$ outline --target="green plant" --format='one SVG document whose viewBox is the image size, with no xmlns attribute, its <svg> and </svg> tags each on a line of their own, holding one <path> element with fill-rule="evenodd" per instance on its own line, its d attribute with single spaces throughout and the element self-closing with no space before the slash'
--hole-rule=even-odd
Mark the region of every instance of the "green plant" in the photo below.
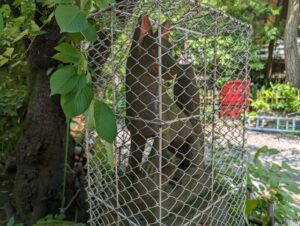
<svg viewBox="0 0 300 226">
<path fill-rule="evenodd" d="M 251 107 L 255 110 L 259 112 L 262 111 L 277 111 L 287 113 L 298 112 L 300 109 L 300 93 L 298 89 L 294 87 L 293 87 L 289 84 L 277 84 L 275 85 L 271 84 L 271 87 L 267 89 L 262 88 L 260 91 L 257 91 L 257 99 L 253 100 L 252 99 Z"/>
<path fill-rule="evenodd" d="M 270 110 L 270 106 L 269 105 L 265 100 L 261 99 L 257 99 L 257 100 L 252 102 L 251 106 L 254 110 L 259 111 L 268 111 Z"/>
<path fill-rule="evenodd" d="M 22 132 L 21 130 L 20 117 L 17 112 L 22 106 L 24 102 L 27 95 L 27 89 L 25 85 L 25 79 L 26 71 L 19 69 L 23 67 L 9 69 L 4 67 L 0 69 L 0 126 L 0 159 L 5 159 L 9 155 L 13 154 L 15 150 L 16 145 Z"/>
<path fill-rule="evenodd" d="M 300 194 L 300 190 L 294 178 L 300 175 L 299 171 L 291 167 L 285 162 L 281 164 L 274 163 L 267 163 L 262 160 L 262 157 L 270 157 L 279 154 L 278 150 L 264 146 L 256 151 L 253 158 L 248 167 L 248 187 L 250 187 L 253 195 L 246 201 L 246 215 L 250 215 L 263 220 L 265 225 L 268 220 L 268 204 L 270 201 L 274 202 L 275 220 L 280 225 L 286 225 L 286 220 L 293 220 L 298 221 L 300 218 L 300 208 L 295 205 L 295 201 L 292 198 L 294 194 Z"/>
</svg>

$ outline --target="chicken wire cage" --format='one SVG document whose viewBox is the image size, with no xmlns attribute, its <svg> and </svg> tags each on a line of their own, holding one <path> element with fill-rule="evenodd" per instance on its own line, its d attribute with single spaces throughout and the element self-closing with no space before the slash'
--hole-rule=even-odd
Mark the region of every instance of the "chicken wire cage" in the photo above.
<svg viewBox="0 0 300 226">
<path fill-rule="evenodd" d="M 100 98 L 110 104 L 116 115 L 118 131 L 116 139 L 112 147 L 99 139 L 94 131 L 86 131 L 87 173 L 87 186 L 90 220 L 91 225 L 244 225 L 243 215 L 245 206 L 246 186 L 246 162 L 244 115 L 247 107 L 246 98 L 249 83 L 242 87 L 229 86 L 238 91 L 239 105 L 230 107 L 241 109 L 238 117 L 227 117 L 221 114 L 221 93 L 225 84 L 231 81 L 239 81 L 241 85 L 248 81 L 249 69 L 249 56 L 252 28 L 228 15 L 207 5 L 190 0 L 142 1 L 132 1 L 126 0 L 93 14 L 98 24 L 98 40 L 94 43 L 84 43 L 83 47 L 89 56 L 89 62 L 93 72 L 93 85 Z"/>
</svg>

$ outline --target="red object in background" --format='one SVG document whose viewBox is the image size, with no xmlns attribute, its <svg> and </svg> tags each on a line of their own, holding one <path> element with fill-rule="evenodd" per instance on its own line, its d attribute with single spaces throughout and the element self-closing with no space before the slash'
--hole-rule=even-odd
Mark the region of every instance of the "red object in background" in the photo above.
<svg viewBox="0 0 300 226">
<path fill-rule="evenodd" d="M 245 109 L 248 109 L 249 105 L 250 85 L 250 80 L 240 81 L 242 80 L 231 80 L 224 84 L 223 86 L 220 94 L 221 102 L 220 117 L 228 117 L 235 118 L 239 117 L 243 113 Z"/>
</svg>

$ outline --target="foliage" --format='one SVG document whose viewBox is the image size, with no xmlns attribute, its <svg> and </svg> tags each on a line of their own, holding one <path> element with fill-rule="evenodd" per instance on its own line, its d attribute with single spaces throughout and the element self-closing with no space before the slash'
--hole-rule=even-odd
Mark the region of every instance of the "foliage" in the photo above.
<svg viewBox="0 0 300 226">
<path fill-rule="evenodd" d="M 58 24 L 61 30 L 61 32 L 65 32 L 74 33 L 81 32 L 85 31 L 88 27 L 89 25 L 86 17 L 83 11 L 80 10 L 79 7 L 69 4 L 71 5 L 60 5 L 56 8 L 55 13 L 55 17 Z"/>
<path fill-rule="evenodd" d="M 227 35 L 223 34 L 218 37 L 213 36 L 209 37 L 201 37 L 196 40 L 190 38 L 187 42 L 191 49 L 195 59 L 194 64 L 195 67 L 205 68 L 208 72 L 208 76 L 214 77 L 212 76 L 216 70 L 216 84 L 220 87 L 231 78 L 235 78 L 241 68 L 238 61 L 246 50 L 245 48 L 248 48 L 245 38 L 245 34 L 241 33 L 238 35 L 234 34 Z"/>
<path fill-rule="evenodd" d="M 270 1 L 266 0 L 251 0 L 247 1 L 233 0 L 204 0 L 204 2 L 213 5 L 222 10 L 243 21 L 252 25 L 254 29 L 254 37 L 253 42 L 251 47 L 250 64 L 251 70 L 252 68 L 252 74 L 255 75 L 253 72 L 262 70 L 265 68 L 265 64 L 259 59 L 257 54 L 264 44 L 269 42 L 272 40 L 276 40 L 283 35 L 285 23 L 282 21 L 276 26 L 274 26 L 274 20 L 275 16 L 279 15 L 281 8 L 276 6 L 272 5 Z"/>
<path fill-rule="evenodd" d="M 0 32 L 0 66 L 4 66 L 12 68 L 19 64 L 23 65 L 27 63 L 23 61 L 25 56 L 26 56 L 27 50 L 24 50 L 24 46 L 21 40 L 26 37 L 27 38 L 33 38 L 38 35 L 44 33 L 38 25 L 34 21 L 34 15 L 36 8 L 33 0 L 27 0 L 26 4 L 22 4 L 22 1 L 15 0 L 13 6 L 20 9 L 20 15 L 13 15 L 12 10 L 9 5 L 5 4 L 1 4 L 0 10 L 3 16 L 4 22 L 4 27 L 2 32 Z"/>
<path fill-rule="evenodd" d="M 251 107 L 255 110 L 259 112 L 264 111 L 278 111 L 288 113 L 299 112 L 300 108 L 300 91 L 296 88 L 293 87 L 289 84 L 277 84 L 275 85 L 271 84 L 271 88 L 267 89 L 262 88 L 261 91 L 257 91 L 257 96 L 256 100 L 252 100 Z"/>
<path fill-rule="evenodd" d="M 25 76 L 22 74 L 26 74 L 27 72 L 21 68 L 21 71 L 19 67 L 15 67 L 14 69 L 9 70 L 4 68 L 0 69 L 0 113 L 1 117 L 0 122 L 0 159 L 4 158 L 8 155 L 13 153 L 18 142 L 21 132 L 20 121 L 20 117 L 17 111 L 21 108 L 26 97 L 27 89 L 25 85 Z M 14 77 L 10 75 L 14 73 Z"/>
<path fill-rule="evenodd" d="M 96 40 L 96 32 L 95 28 L 96 21 L 87 18 L 91 11 L 100 7 L 107 6 L 112 2 L 111 0 L 101 1 L 94 1 L 90 0 L 86 1 L 56 0 L 39 0 L 38 3 L 32 0 L 27 0 L 23 5 L 22 1 L 15 0 L 13 5 L 20 10 L 20 15 L 15 15 L 9 5 L 3 4 L 0 9 L 1 14 L 0 53 L 0 66 L 4 66 L 8 68 L 12 68 L 20 64 L 24 64 L 24 60 L 28 49 L 24 49 L 24 44 L 20 41 L 24 38 L 30 39 L 32 43 L 37 35 L 44 34 L 43 28 L 55 18 L 62 32 L 67 32 L 62 40 L 55 49 L 59 52 L 52 57 L 62 62 L 58 68 L 51 76 L 51 89 L 52 95 L 57 94 L 61 95 L 61 105 L 68 120 L 77 115 L 84 113 L 88 108 L 94 97 L 94 93 L 91 83 L 92 72 L 88 67 L 86 56 L 77 49 L 80 41 L 84 38 L 88 41 L 92 42 Z M 43 12 L 42 25 L 37 25 L 34 20 L 34 16 L 37 8 L 37 4 L 44 4 Z M 108 126 L 114 126 L 114 122 Z M 105 111 L 107 114 L 112 113 Z M 100 117 L 96 114 L 95 117 Z"/>
<path fill-rule="evenodd" d="M 14 6 L 20 8 L 21 15 L 13 17 L 11 8 L 6 4 L 1 4 L 0 7 L 0 82 L 0 113 L 1 117 L 0 122 L 0 158 L 5 158 L 14 151 L 17 143 L 21 134 L 20 117 L 17 112 L 23 104 L 27 95 L 26 76 L 29 74 L 27 68 L 27 62 L 21 57 L 25 56 L 26 51 L 23 44 L 20 40 L 30 33 L 34 37 L 39 33 L 37 26 L 33 21 L 33 13 L 35 10 L 35 6 L 31 3 L 34 1 L 29 1 L 25 4 L 21 4 L 23 1 L 15 1 Z"/>
<path fill-rule="evenodd" d="M 21 4 L 23 1 L 15 1 L 14 6 L 20 8 L 20 15 L 16 16 L 13 16 L 11 8 L 6 4 L 1 4 L 0 7 L 0 82 L 0 113 L 1 117 L 0 122 L 0 158 L 5 158 L 13 152 L 21 135 L 20 117 L 17 112 L 23 104 L 27 95 L 26 78 L 29 74 L 27 64 L 23 57 L 27 54 L 23 44 L 20 40 L 24 37 L 29 35 L 29 33 L 34 37 L 40 32 L 37 25 L 33 21 L 33 14 L 35 10 L 35 6 L 32 1 L 27 1 L 26 4 Z"/>
<path fill-rule="evenodd" d="M 69 65 L 59 68 L 52 74 L 50 82 L 51 86 L 51 94 L 61 94 L 61 104 L 68 121 L 73 117 L 83 113 L 87 110 L 92 102 L 94 94 L 92 86 L 90 81 L 92 74 L 88 67 L 87 57 L 75 47 L 79 44 L 72 39 L 69 43 L 65 42 L 59 44 L 55 49 L 59 52 L 53 58 Z M 81 7 L 71 4 L 58 4 L 55 10 L 55 18 L 62 32 L 77 33 L 82 34 L 89 41 L 95 41 L 96 32 L 95 28 L 87 19 L 87 15 L 92 8 Z M 97 126 L 95 127 L 101 138 L 112 143 L 116 135 L 116 127 L 115 118 L 112 111 L 108 110 L 107 104 L 95 100 L 94 102 L 96 111 L 102 113 L 92 115 Z M 98 122 L 101 122 L 100 127 Z M 97 4 L 100 2 L 94 2 Z"/>
<path fill-rule="evenodd" d="M 262 219 L 266 223 L 268 219 L 268 204 L 270 201 L 274 201 L 275 220 L 280 225 L 286 225 L 286 220 L 292 220 L 299 221 L 300 217 L 300 207 L 295 205 L 295 200 L 292 199 L 294 194 L 300 195 L 300 189 L 294 178 L 299 177 L 300 173 L 299 171 L 291 167 L 286 163 L 278 164 L 274 162 L 270 163 L 263 163 L 263 157 L 271 157 L 276 155 L 280 152 L 278 150 L 269 148 L 265 146 L 256 151 L 253 158 L 248 167 L 248 185 L 252 191 L 252 197 L 246 201 L 246 214 Z"/>
</svg>

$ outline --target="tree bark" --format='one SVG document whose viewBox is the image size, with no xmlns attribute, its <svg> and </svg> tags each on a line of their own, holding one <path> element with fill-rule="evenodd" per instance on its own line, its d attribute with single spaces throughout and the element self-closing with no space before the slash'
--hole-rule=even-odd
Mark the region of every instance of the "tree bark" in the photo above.
<svg viewBox="0 0 300 226">
<path fill-rule="evenodd" d="M 50 98 L 48 93 L 49 87 L 49 81 L 46 75 L 46 71 L 42 69 L 33 70 L 34 74 L 31 82 L 34 84 L 29 103 L 24 136 L 17 153 L 17 171 L 15 189 L 15 196 L 17 213 L 21 220 L 28 225 L 31 225 L 46 214 L 51 214 L 58 213 L 59 207 L 61 200 L 61 192 L 63 177 L 63 160 L 64 156 L 63 145 L 63 140 L 65 129 L 65 119 L 57 98 Z"/>
<path fill-rule="evenodd" d="M 297 42 L 298 28 L 300 21 L 300 0 L 289 0 L 288 14 L 287 19 L 284 38 L 285 52 L 285 62 L 287 77 L 287 82 L 289 82 L 296 87 L 300 88 L 300 63 L 298 51 L 297 46 Z"/>
</svg>

